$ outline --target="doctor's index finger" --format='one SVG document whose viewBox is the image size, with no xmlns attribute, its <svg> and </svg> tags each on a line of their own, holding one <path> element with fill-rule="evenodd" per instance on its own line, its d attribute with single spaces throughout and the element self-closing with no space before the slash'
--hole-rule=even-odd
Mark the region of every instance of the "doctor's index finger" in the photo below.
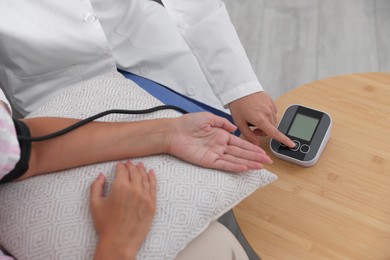
<svg viewBox="0 0 390 260">
<path fill-rule="evenodd" d="M 262 131 L 270 137 L 281 143 L 282 143 L 291 148 L 295 147 L 295 143 L 288 137 L 279 131 L 275 126 L 270 123 L 268 123 L 263 127 Z"/>
</svg>

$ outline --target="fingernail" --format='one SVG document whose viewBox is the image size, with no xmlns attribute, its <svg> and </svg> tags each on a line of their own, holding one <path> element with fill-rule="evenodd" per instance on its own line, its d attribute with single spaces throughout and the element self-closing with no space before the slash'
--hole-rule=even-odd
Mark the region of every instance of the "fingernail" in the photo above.
<svg viewBox="0 0 390 260">
<path fill-rule="evenodd" d="M 126 164 L 129 166 L 136 166 L 134 164 L 131 160 L 127 160 Z"/>
</svg>

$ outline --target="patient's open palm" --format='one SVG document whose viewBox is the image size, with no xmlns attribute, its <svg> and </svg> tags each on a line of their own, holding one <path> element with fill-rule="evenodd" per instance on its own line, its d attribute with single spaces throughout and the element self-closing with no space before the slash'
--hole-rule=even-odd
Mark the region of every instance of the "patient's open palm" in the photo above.
<svg viewBox="0 0 390 260">
<path fill-rule="evenodd" d="M 168 152 L 184 160 L 200 166 L 233 172 L 242 172 L 251 169 L 259 169 L 263 168 L 263 163 L 269 163 L 272 161 L 261 148 L 246 141 L 230 133 L 236 130 L 235 126 L 225 119 L 206 112 L 198 113 L 188 114 L 178 118 L 178 124 L 175 125 L 175 129 L 171 135 Z"/>
</svg>

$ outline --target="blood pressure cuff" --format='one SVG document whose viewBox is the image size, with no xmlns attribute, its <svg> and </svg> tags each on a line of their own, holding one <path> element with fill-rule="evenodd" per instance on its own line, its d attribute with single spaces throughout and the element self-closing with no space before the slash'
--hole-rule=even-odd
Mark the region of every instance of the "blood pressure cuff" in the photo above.
<svg viewBox="0 0 390 260">
<path fill-rule="evenodd" d="M 22 140 L 19 140 L 20 150 L 21 151 L 20 158 L 14 169 L 0 180 L 0 183 L 4 183 L 9 182 L 16 179 L 21 176 L 27 171 L 29 167 L 29 163 L 31 148 L 31 142 Z M 29 137 L 31 136 L 30 131 L 27 125 L 23 122 L 19 120 L 13 119 L 16 130 L 17 136 L 22 136 Z"/>
</svg>

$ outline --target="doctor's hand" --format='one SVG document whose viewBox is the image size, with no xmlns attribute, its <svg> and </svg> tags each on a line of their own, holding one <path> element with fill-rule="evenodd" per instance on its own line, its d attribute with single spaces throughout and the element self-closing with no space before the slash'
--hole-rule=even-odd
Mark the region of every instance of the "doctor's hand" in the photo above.
<svg viewBox="0 0 390 260">
<path fill-rule="evenodd" d="M 94 260 L 103 259 L 134 259 L 137 252 L 146 237 L 151 225 L 156 209 L 156 179 L 153 171 L 147 172 L 142 163 L 135 165 L 130 162 L 124 164 L 119 162 L 116 167 L 115 177 L 109 193 L 106 197 L 103 194 L 103 188 L 105 181 L 104 175 L 100 174 L 91 186 L 90 195 L 90 208 L 94 225 L 99 237 Z"/>
<path fill-rule="evenodd" d="M 262 169 L 264 163 L 271 163 L 272 161 L 260 147 L 252 144 L 230 133 L 236 130 L 236 127 L 224 118 L 216 116 L 207 112 L 182 115 L 182 117 L 176 118 L 177 122 L 174 126 L 169 139 L 167 151 L 168 153 L 186 161 L 200 166 L 232 172 L 243 172 L 252 169 Z"/>
<path fill-rule="evenodd" d="M 277 119 L 276 115 L 277 113 L 277 109 L 271 97 L 266 92 L 262 91 L 241 98 L 230 103 L 229 108 L 235 123 L 246 139 L 255 145 L 259 145 L 259 141 L 258 136 L 266 135 L 292 148 L 296 145 L 286 136 L 279 131 L 276 127 Z M 248 125 L 252 125 L 256 127 L 254 130 L 251 130 Z"/>
</svg>

